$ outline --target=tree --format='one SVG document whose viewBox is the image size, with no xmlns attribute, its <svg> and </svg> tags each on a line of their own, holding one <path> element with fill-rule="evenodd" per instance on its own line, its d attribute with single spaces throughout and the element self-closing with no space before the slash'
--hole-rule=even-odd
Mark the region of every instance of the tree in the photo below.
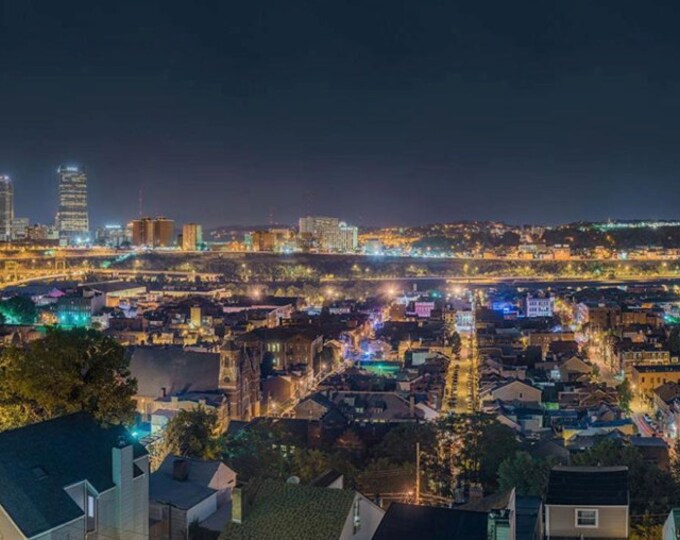
<svg viewBox="0 0 680 540">
<path fill-rule="evenodd" d="M 200 406 L 191 410 L 180 410 L 178 414 L 168 422 L 165 433 L 165 442 L 168 453 L 188 457 L 203 459 L 218 459 L 220 455 L 220 445 L 217 432 L 218 426 L 217 414 Z"/>
<path fill-rule="evenodd" d="M 308 483 L 315 479 L 326 471 L 331 467 L 328 456 L 324 452 L 317 450 L 306 450 L 298 450 L 293 453 L 291 465 L 291 473 L 300 478 L 303 483 Z"/>
<path fill-rule="evenodd" d="M 223 450 L 223 458 L 232 469 L 238 472 L 240 478 L 247 480 L 257 477 L 284 479 L 290 475 L 291 468 L 289 459 L 280 448 L 280 443 L 286 435 L 278 425 L 266 422 L 252 424 L 226 439 Z"/>
<path fill-rule="evenodd" d="M 275 356 L 270 352 L 268 351 L 263 354 L 261 365 L 260 368 L 261 374 L 261 378 L 265 379 L 275 373 Z"/>
<path fill-rule="evenodd" d="M 662 525 L 658 523 L 658 518 L 656 521 L 649 513 L 645 513 L 639 523 L 633 525 L 630 538 L 632 540 L 656 540 L 662 537 L 663 529 Z"/>
<path fill-rule="evenodd" d="M 454 331 L 451 335 L 450 339 L 450 343 L 453 351 L 455 355 L 459 355 L 461 351 L 462 345 L 461 339 L 459 333 Z"/>
<path fill-rule="evenodd" d="M 34 303 L 28 298 L 21 296 L 15 296 L 0 303 L 0 313 L 7 324 L 14 324 L 18 325 L 23 324 L 27 325 L 34 324 L 37 319 L 37 311 Z"/>
<path fill-rule="evenodd" d="M 409 492 L 414 493 L 416 485 L 415 479 L 416 475 L 416 468 L 414 463 L 408 463 L 396 464 L 385 458 L 380 458 L 369 463 L 363 471 L 358 476 L 357 483 L 361 492 L 369 495 L 390 493 L 397 494 L 405 494 Z"/>
<path fill-rule="evenodd" d="M 377 458 L 385 458 L 395 463 L 404 463 L 406 462 L 415 463 L 416 459 L 416 444 L 419 443 L 421 452 L 427 453 L 431 453 L 434 449 L 436 442 L 436 433 L 434 425 L 427 423 L 415 423 L 407 422 L 391 429 L 378 445 L 373 450 L 373 455 Z"/>
<path fill-rule="evenodd" d="M 498 468 L 505 459 L 514 455 L 519 446 L 515 432 L 510 428 L 501 424 L 488 414 L 477 413 L 468 415 L 452 415 L 440 419 L 437 423 L 439 452 L 443 459 L 450 459 L 452 471 L 461 481 L 480 482 L 486 491 L 493 491 L 497 488 L 498 474 Z"/>
<path fill-rule="evenodd" d="M 671 473 L 676 481 L 680 483 L 680 439 L 676 439 L 673 447 L 671 463 Z"/>
<path fill-rule="evenodd" d="M 671 330 L 668 339 L 668 347 L 671 355 L 675 356 L 680 355 L 680 327 L 674 326 Z"/>
<path fill-rule="evenodd" d="M 633 398 L 633 392 L 629 381 L 626 378 L 623 382 L 616 387 L 618 396 L 619 405 L 621 409 L 627 412 L 630 412 L 630 408 Z"/>
<path fill-rule="evenodd" d="M 136 383 L 129 370 L 129 360 L 123 348 L 114 340 L 96 331 L 79 328 L 70 330 L 50 329 L 45 337 L 25 349 L 9 348 L 0 355 L 0 367 L 3 383 L 0 387 L 0 429 L 5 429 L 80 411 L 88 412 L 101 422 L 115 424 L 130 423 L 134 420 L 135 405 L 132 398 L 136 392 Z"/>
<path fill-rule="evenodd" d="M 501 491 L 509 490 L 515 488 L 518 495 L 529 495 L 542 496 L 546 490 L 551 466 L 550 461 L 534 459 L 528 452 L 521 451 L 506 459 L 500 465 L 498 471 L 498 484 Z"/>
<path fill-rule="evenodd" d="M 630 502 L 632 515 L 643 515 L 647 513 L 654 515 L 666 515 L 672 507 L 680 506 L 680 487 L 670 472 L 661 469 L 653 463 L 646 462 L 636 448 L 610 439 L 605 439 L 586 452 L 574 455 L 573 459 L 574 465 L 599 466 L 628 466 L 629 472 Z"/>
</svg>

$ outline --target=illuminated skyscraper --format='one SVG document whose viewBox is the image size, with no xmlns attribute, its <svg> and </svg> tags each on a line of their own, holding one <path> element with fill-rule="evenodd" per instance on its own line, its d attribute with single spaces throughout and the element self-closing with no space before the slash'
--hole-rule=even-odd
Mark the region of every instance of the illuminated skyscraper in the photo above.
<svg viewBox="0 0 680 540">
<path fill-rule="evenodd" d="M 200 248 L 202 241 L 202 229 L 201 225 L 194 223 L 188 223 L 183 225 L 182 232 L 182 249 L 186 251 L 194 251 Z"/>
<path fill-rule="evenodd" d="M 89 222 L 87 202 L 87 176 L 80 168 L 72 166 L 60 166 L 57 171 L 59 182 L 59 208 L 57 218 L 57 224 L 60 237 L 68 239 L 71 243 L 77 243 L 87 241 L 89 234 Z"/>
<path fill-rule="evenodd" d="M 0 175 L 0 241 L 10 241 L 12 237 L 12 225 L 14 217 L 13 190 L 13 186 L 11 178 L 6 175 Z"/>
<path fill-rule="evenodd" d="M 316 247 L 324 251 L 339 252 L 353 252 L 357 249 L 358 243 L 358 227 L 350 226 L 336 218 L 324 217 L 314 217 L 308 216 L 299 219 L 299 230 L 300 234 L 303 239 L 312 239 Z"/>
</svg>

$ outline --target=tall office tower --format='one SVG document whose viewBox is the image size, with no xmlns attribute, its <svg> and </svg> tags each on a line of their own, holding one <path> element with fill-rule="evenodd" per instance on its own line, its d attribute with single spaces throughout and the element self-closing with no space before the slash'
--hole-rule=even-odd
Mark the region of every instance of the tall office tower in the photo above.
<svg viewBox="0 0 680 540">
<path fill-rule="evenodd" d="M 72 166 L 60 166 L 57 171 L 59 182 L 59 208 L 57 218 L 57 222 L 60 238 L 65 238 L 71 243 L 87 242 L 89 234 L 89 222 L 87 202 L 87 176 L 80 168 Z"/>
<path fill-rule="evenodd" d="M 192 223 L 183 224 L 182 235 L 182 249 L 185 251 L 196 251 L 202 243 L 202 228 L 200 224 Z"/>
<path fill-rule="evenodd" d="M 12 226 L 14 218 L 13 186 L 11 178 L 6 175 L 0 175 L 0 241 L 10 241 L 12 238 Z"/>
</svg>

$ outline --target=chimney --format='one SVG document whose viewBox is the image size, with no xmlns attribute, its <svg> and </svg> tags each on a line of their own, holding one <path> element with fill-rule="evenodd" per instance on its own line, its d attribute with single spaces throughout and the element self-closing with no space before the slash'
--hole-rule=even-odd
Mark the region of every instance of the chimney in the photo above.
<svg viewBox="0 0 680 540">
<path fill-rule="evenodd" d="M 236 523 L 241 524 L 245 517 L 246 510 L 246 506 L 245 495 L 243 486 L 238 486 L 233 489 L 232 496 L 232 521 Z"/>
<path fill-rule="evenodd" d="M 161 387 L 161 389 L 162 397 L 166 397 L 166 387 Z"/>
<path fill-rule="evenodd" d="M 134 466 L 133 449 L 132 445 L 127 443 L 123 438 L 119 438 L 116 445 L 112 449 L 112 480 L 116 487 L 116 503 L 117 511 L 116 524 L 122 530 L 125 526 L 125 524 L 131 522 L 134 515 L 134 501 L 133 470 Z"/>
<path fill-rule="evenodd" d="M 469 489 L 469 502 L 476 502 L 482 500 L 483 496 L 483 487 L 479 484 L 472 484 Z"/>
<path fill-rule="evenodd" d="M 182 482 L 188 480 L 189 468 L 189 462 L 185 459 L 178 459 L 173 460 L 173 480 Z"/>
<path fill-rule="evenodd" d="M 409 410 L 410 416 L 414 417 L 415 415 L 415 395 L 411 394 L 409 397 Z"/>
</svg>

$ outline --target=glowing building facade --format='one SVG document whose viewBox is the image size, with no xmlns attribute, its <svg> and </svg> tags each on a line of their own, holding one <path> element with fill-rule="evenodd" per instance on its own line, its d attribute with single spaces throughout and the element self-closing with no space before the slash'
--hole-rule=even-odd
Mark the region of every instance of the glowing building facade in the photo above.
<svg viewBox="0 0 680 540">
<path fill-rule="evenodd" d="M 0 241 L 10 241 L 12 238 L 12 228 L 14 217 L 13 186 L 11 178 L 6 175 L 0 175 Z"/>
<path fill-rule="evenodd" d="M 80 243 L 89 241 L 89 220 L 87 200 L 87 176 L 80 168 L 72 166 L 60 166 L 57 171 L 59 183 L 59 208 L 57 218 L 57 224 L 60 238 L 65 239 L 70 243 Z"/>
</svg>

